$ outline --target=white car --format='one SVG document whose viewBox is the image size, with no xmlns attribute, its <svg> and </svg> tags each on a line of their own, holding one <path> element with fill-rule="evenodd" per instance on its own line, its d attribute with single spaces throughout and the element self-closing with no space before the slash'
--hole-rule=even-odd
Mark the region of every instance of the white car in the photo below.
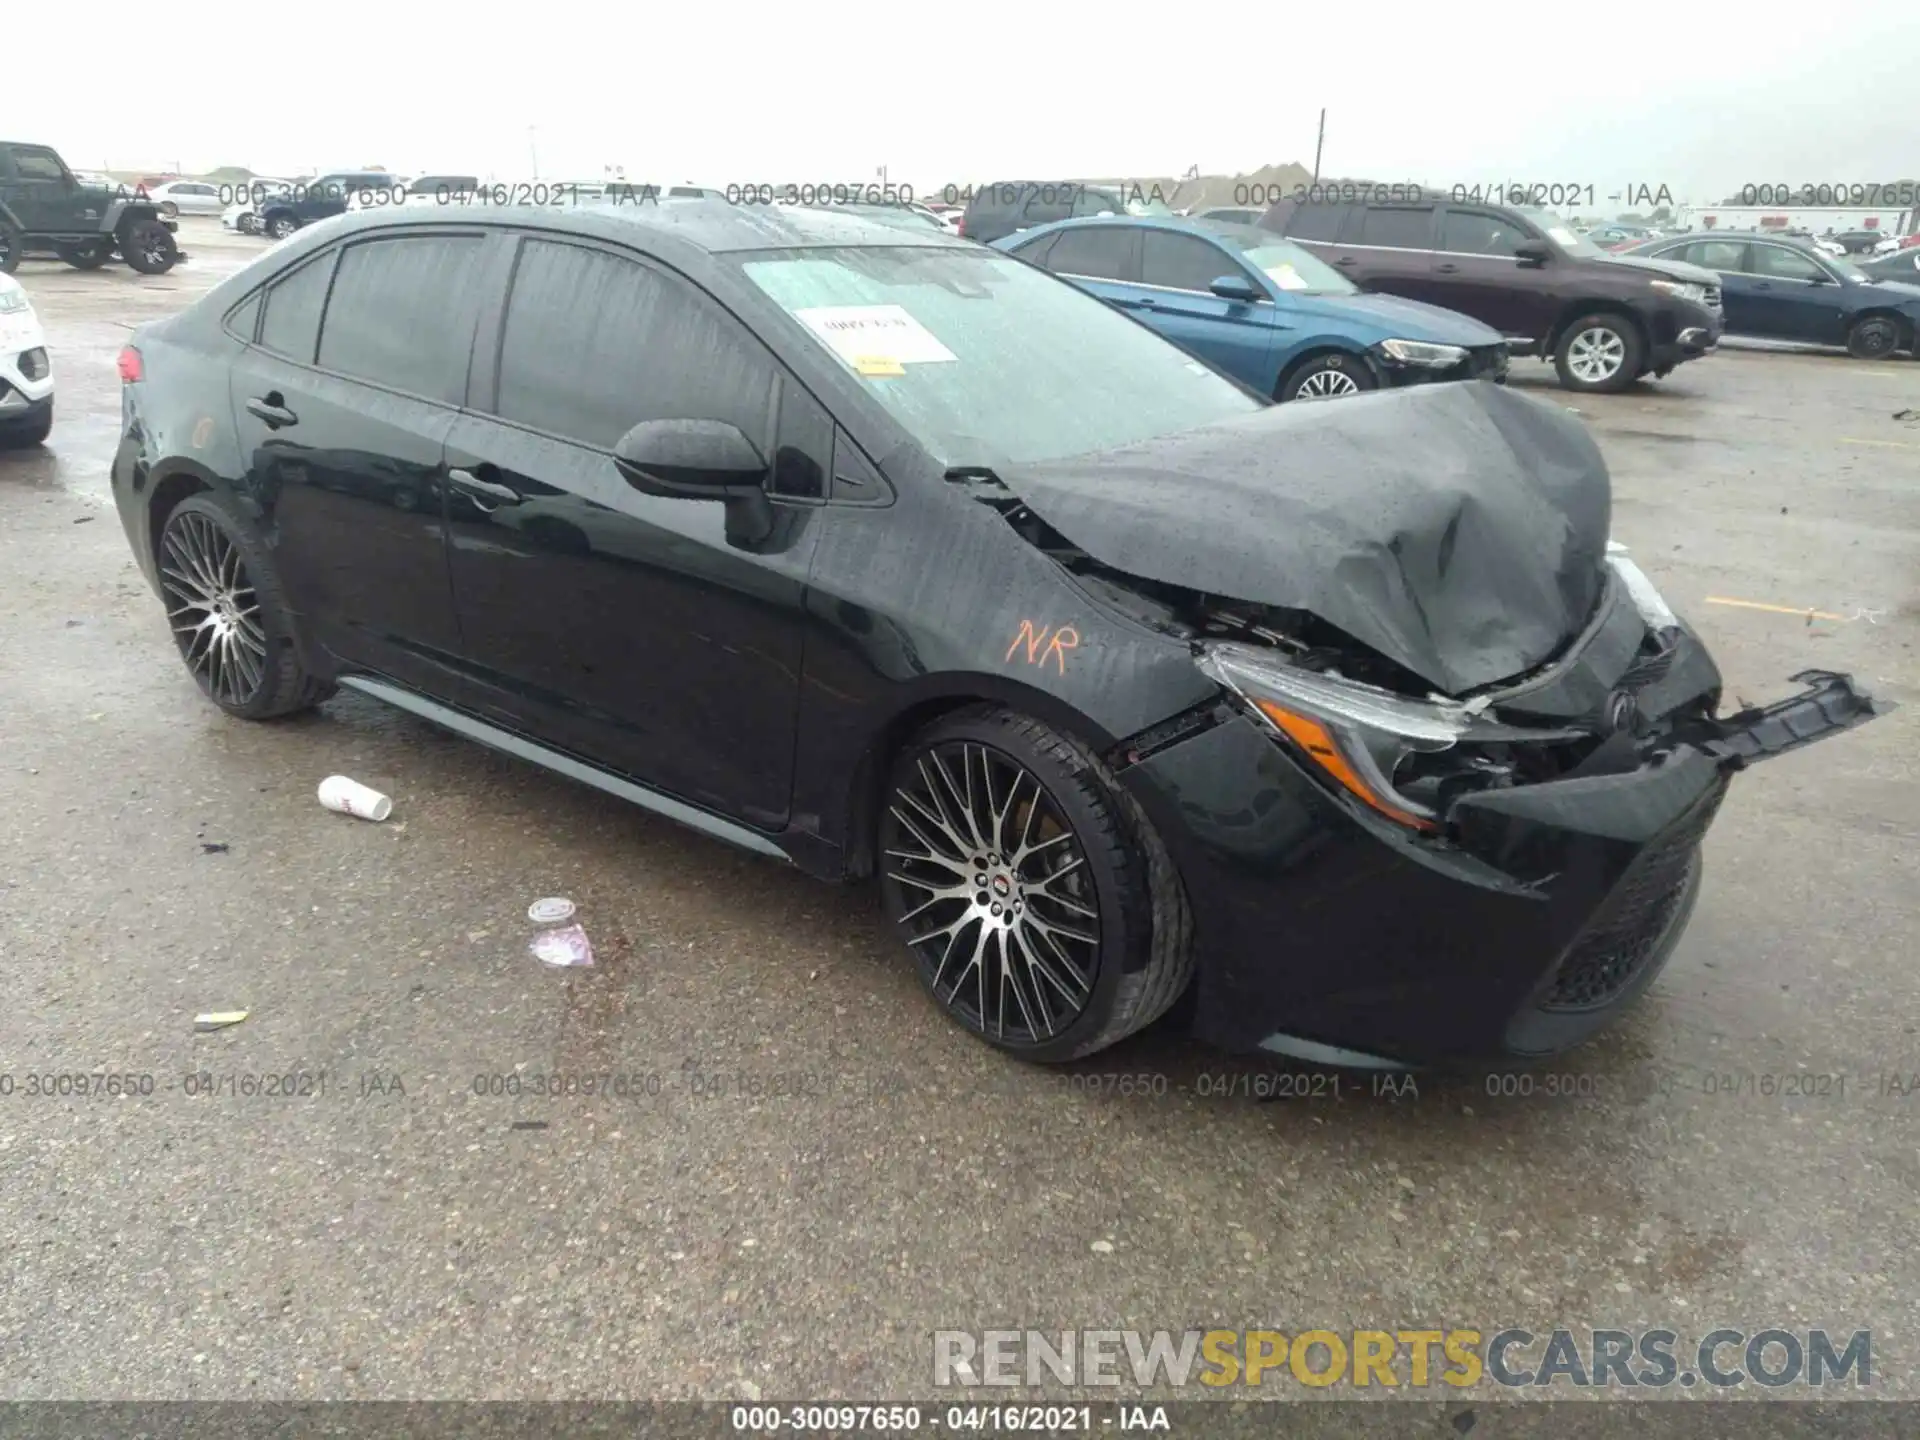
<svg viewBox="0 0 1920 1440">
<path fill-rule="evenodd" d="M 264 177 L 257 177 L 243 185 L 223 187 L 223 193 L 229 197 L 237 197 L 221 211 L 221 224 L 226 230 L 248 234 L 258 233 L 258 214 L 261 203 L 267 197 L 305 184 L 312 177 L 302 177 L 298 180 L 287 180 Z"/>
<path fill-rule="evenodd" d="M 41 323 L 24 288 L 11 276 L 0 272 L 0 450 L 37 445 L 46 439 L 52 427 L 54 381 Z"/>
<path fill-rule="evenodd" d="M 172 218 L 182 214 L 197 214 L 219 215 L 225 209 L 220 186 L 202 181 L 180 180 L 153 187 L 148 193 L 151 200 L 158 208 L 163 217 Z"/>
</svg>

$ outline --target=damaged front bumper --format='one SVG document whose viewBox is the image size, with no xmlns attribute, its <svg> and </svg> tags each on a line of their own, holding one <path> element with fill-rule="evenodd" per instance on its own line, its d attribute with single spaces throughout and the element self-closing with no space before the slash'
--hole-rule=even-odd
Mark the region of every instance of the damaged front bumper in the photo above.
<svg viewBox="0 0 1920 1440">
<path fill-rule="evenodd" d="M 1201 957 L 1194 1028 L 1203 1039 L 1233 1050 L 1263 1049 L 1311 1063 L 1404 1067 L 1495 1055 L 1544 1056 L 1587 1039 L 1635 1000 L 1666 962 L 1688 921 L 1700 878 L 1700 845 L 1734 771 L 1858 724 L 1888 710 L 1841 674 L 1804 671 L 1800 695 L 1718 719 L 1701 715 L 1603 746 L 1563 778 L 1465 794 L 1448 805 L 1443 835 L 1418 835 L 1320 782 L 1255 716 L 1224 704 L 1205 727 L 1123 769 L 1122 777 L 1174 849 L 1192 899 Z M 1717 688 L 1718 676 L 1698 639 L 1680 630 L 1671 669 Z"/>
</svg>

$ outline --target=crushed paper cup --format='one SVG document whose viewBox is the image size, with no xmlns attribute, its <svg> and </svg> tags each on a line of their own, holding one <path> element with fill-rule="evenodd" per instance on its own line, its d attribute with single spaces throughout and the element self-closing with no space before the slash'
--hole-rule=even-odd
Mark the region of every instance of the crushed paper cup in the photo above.
<svg viewBox="0 0 1920 1440">
<path fill-rule="evenodd" d="M 392 800 L 383 794 L 342 775 L 332 775 L 322 781 L 317 792 L 320 803 L 330 810 L 377 822 L 386 820 L 392 811 Z"/>
<path fill-rule="evenodd" d="M 591 945 L 583 929 L 578 924 L 543 931 L 530 942 L 529 949 L 534 958 L 551 967 L 582 967 L 594 965 Z"/>
</svg>

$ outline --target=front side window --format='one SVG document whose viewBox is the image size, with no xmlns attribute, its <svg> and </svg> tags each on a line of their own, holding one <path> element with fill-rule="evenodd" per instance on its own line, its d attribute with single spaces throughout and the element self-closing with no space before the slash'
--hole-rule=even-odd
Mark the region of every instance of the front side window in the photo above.
<svg viewBox="0 0 1920 1440">
<path fill-rule="evenodd" d="M 266 293 L 266 311 L 258 339 L 262 348 L 308 365 L 314 362 L 319 330 L 336 253 L 330 251 L 306 263 L 271 286 Z"/>
<path fill-rule="evenodd" d="M 459 319 L 468 313 L 468 299 L 478 276 L 484 239 L 477 235 L 426 235 L 379 239 L 349 245 L 342 251 L 322 327 L 317 363 L 324 369 L 448 403 L 458 403 L 464 397 L 472 333 Z"/>
<path fill-rule="evenodd" d="M 1358 244 L 1371 247 L 1425 249 L 1431 245 L 1432 209 L 1369 207 L 1365 213 Z"/>
<path fill-rule="evenodd" d="M 1826 274 L 1822 268 L 1808 257 L 1796 251 L 1778 245 L 1760 244 L 1752 247 L 1752 265 L 1754 273 L 1774 278 L 1813 282 L 1826 279 Z"/>
<path fill-rule="evenodd" d="M 13 151 L 15 165 L 19 178 L 24 181 L 59 181 L 64 179 L 64 171 L 58 157 L 49 151 L 23 148 L 18 148 Z"/>
<path fill-rule="evenodd" d="M 648 419 L 705 419 L 731 422 L 757 444 L 764 443 L 776 366 L 763 347 L 713 301 L 683 281 L 606 251 L 546 240 L 527 240 L 518 256 L 503 332 L 496 411 L 502 418 L 608 450 L 635 424 Z"/>
<path fill-rule="evenodd" d="M 1514 257 L 1518 245 L 1532 237 L 1506 218 L 1490 212 L 1449 209 L 1445 214 L 1441 249 L 1448 252 L 1499 257 Z"/>
<path fill-rule="evenodd" d="M 1165 288 L 1206 293 L 1214 280 L 1227 275 L 1240 275 L 1240 268 L 1233 259 L 1206 242 L 1194 237 L 1147 229 L 1142 236 L 1141 278 L 1143 283 Z"/>
<path fill-rule="evenodd" d="M 997 467 L 1082 454 L 1181 431 L 1259 410 L 1263 403 L 1169 343 L 1088 294 L 991 249 L 846 247 L 745 253 L 729 257 L 790 316 L 797 343 L 815 345 L 851 371 L 898 423 L 945 464 Z"/>
</svg>

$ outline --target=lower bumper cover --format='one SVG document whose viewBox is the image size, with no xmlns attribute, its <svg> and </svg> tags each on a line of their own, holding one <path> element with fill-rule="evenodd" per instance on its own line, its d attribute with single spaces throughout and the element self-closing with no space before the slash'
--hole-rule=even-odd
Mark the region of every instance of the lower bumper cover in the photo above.
<svg viewBox="0 0 1920 1440">
<path fill-rule="evenodd" d="M 1608 1024 L 1652 982 L 1685 931 L 1700 881 L 1699 848 L 1734 770 L 1891 709 L 1854 688 L 1846 677 L 1807 671 L 1810 689 L 1777 705 L 1701 723 L 1630 768 L 1469 795 L 1454 804 L 1447 844 L 1421 841 L 1324 790 L 1256 722 L 1239 715 L 1130 768 L 1122 775 L 1175 852 L 1196 918 L 1200 961 L 1194 1025 L 1200 1038 L 1233 1050 L 1265 1049 L 1323 1063 L 1420 1065 L 1500 1055 L 1544 1055 L 1578 1043 Z"/>
<path fill-rule="evenodd" d="M 38 424 L 55 403 L 50 389 L 45 395 L 16 404 L 0 404 L 0 431 L 8 431 L 30 428 Z M 14 391 L 14 397 L 19 398 L 18 393 Z"/>
</svg>

